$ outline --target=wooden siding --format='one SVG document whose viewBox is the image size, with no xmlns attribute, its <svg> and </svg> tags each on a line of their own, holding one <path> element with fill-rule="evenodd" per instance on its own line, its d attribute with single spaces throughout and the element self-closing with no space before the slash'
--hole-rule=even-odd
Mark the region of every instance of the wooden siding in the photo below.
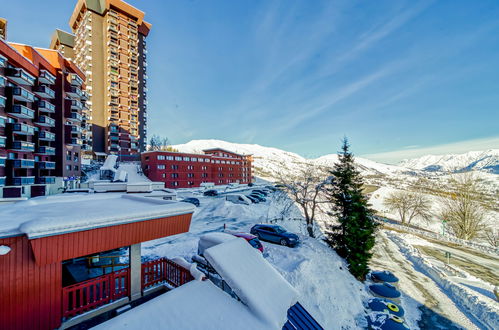
<svg viewBox="0 0 499 330">
<path fill-rule="evenodd" d="M 176 216 L 113 226 L 29 240 L 26 236 L 0 238 L 0 245 L 8 245 L 12 250 L 6 255 L 0 256 L 0 330 L 21 329 L 53 329 L 61 326 L 62 316 L 62 261 L 95 253 L 109 250 L 185 232 L 189 230 L 192 214 Z"/>
<path fill-rule="evenodd" d="M 36 264 L 27 236 L 19 236 L 0 239 L 0 245 L 8 245 L 12 251 L 6 255 L 0 256 L 0 328 L 5 330 L 16 329 L 53 329 L 61 325 L 62 269 L 61 263 L 48 264 L 40 267 Z"/>
<path fill-rule="evenodd" d="M 30 240 L 37 264 L 41 266 L 74 258 L 114 249 L 181 233 L 188 232 L 192 214 L 186 214 L 177 216 L 137 222 L 70 233 L 66 234 L 35 239 Z"/>
</svg>

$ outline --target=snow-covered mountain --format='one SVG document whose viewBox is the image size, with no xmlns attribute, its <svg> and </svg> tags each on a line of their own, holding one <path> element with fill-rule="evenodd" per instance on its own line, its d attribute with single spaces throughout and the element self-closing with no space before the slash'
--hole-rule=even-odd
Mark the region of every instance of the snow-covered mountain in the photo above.
<svg viewBox="0 0 499 330">
<path fill-rule="evenodd" d="M 490 149 L 485 151 L 471 151 L 466 153 L 460 154 L 434 155 L 428 155 L 417 158 L 405 160 L 397 164 L 400 166 L 417 170 L 436 172 L 440 171 L 449 172 L 456 172 L 466 170 L 474 170 L 492 173 L 495 174 L 499 174 L 499 149 Z"/>
<path fill-rule="evenodd" d="M 255 173 L 259 176 L 265 178 L 273 178 L 277 177 L 279 173 L 290 173 L 295 172 L 307 165 L 314 165 L 328 167 L 332 167 L 334 163 L 338 161 L 338 156 L 335 154 L 326 155 L 315 159 L 307 159 L 295 153 L 290 152 L 275 148 L 262 146 L 255 144 L 241 144 L 228 142 L 220 140 L 194 140 L 184 144 L 172 146 L 182 152 L 186 152 L 201 153 L 203 149 L 213 148 L 217 147 L 238 153 L 245 154 L 253 154 Z M 367 159 L 355 157 L 355 159 L 360 171 L 365 175 L 370 176 L 380 176 L 402 174 L 409 175 L 413 174 L 409 169 L 399 166 L 382 164 Z"/>
</svg>

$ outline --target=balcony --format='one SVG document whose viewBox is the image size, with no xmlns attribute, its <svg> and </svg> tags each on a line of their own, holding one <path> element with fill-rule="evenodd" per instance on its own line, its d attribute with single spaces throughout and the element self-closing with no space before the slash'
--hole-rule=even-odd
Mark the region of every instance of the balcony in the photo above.
<svg viewBox="0 0 499 330">
<path fill-rule="evenodd" d="M 47 131 L 40 131 L 38 137 L 39 140 L 48 141 L 55 141 L 56 135 L 54 133 Z"/>
<path fill-rule="evenodd" d="M 83 120 L 83 116 L 79 113 L 75 112 L 71 112 L 69 117 L 67 119 L 73 120 L 74 121 L 81 122 Z"/>
<path fill-rule="evenodd" d="M 0 106 L 1 108 L 5 108 L 6 104 L 6 98 L 2 96 L 0 96 Z"/>
<path fill-rule="evenodd" d="M 0 167 L 5 167 L 6 163 L 6 158 L 4 157 L 0 157 Z"/>
<path fill-rule="evenodd" d="M 35 144 L 31 142 L 23 141 L 13 141 L 10 149 L 13 150 L 23 152 L 34 152 L 35 150 Z"/>
<path fill-rule="evenodd" d="M 55 119 L 49 117 L 44 115 L 40 115 L 36 123 L 38 125 L 46 127 L 55 127 Z"/>
<path fill-rule="evenodd" d="M 16 123 L 12 123 L 11 125 L 13 133 L 21 135 L 34 135 L 37 130 L 37 128 L 26 124 Z"/>
<path fill-rule="evenodd" d="M 45 98 L 54 99 L 55 97 L 55 91 L 49 88 L 48 86 L 44 85 L 40 85 L 33 88 L 34 93 L 40 97 Z"/>
<path fill-rule="evenodd" d="M 90 145 L 88 144 L 84 144 L 82 145 L 81 146 L 81 150 L 90 151 L 91 149 Z"/>
<path fill-rule="evenodd" d="M 77 98 L 77 99 L 81 98 L 82 94 L 82 92 L 80 88 L 76 86 L 70 86 L 69 90 L 65 93 L 69 96 L 73 98 Z"/>
<path fill-rule="evenodd" d="M 13 99 L 17 100 L 18 101 L 32 103 L 35 99 L 35 95 L 22 87 L 14 86 L 13 88 L 12 86 L 12 91 Z"/>
<path fill-rule="evenodd" d="M 81 146 L 83 143 L 82 139 L 76 138 L 72 138 L 70 139 L 68 144 L 74 146 Z"/>
<path fill-rule="evenodd" d="M 46 70 L 40 70 L 40 73 L 38 79 L 40 83 L 51 85 L 54 85 L 56 81 L 56 77 L 54 76 Z"/>
<path fill-rule="evenodd" d="M 13 168 L 26 169 L 30 169 L 35 167 L 35 161 L 30 159 L 12 159 L 11 162 Z"/>
<path fill-rule="evenodd" d="M 81 102 L 77 100 L 69 100 L 71 101 L 71 105 L 70 106 L 71 110 L 82 110 L 83 108 L 83 106 Z"/>
<path fill-rule="evenodd" d="M 35 114 L 35 111 L 23 105 L 18 104 L 14 104 L 8 111 L 11 115 L 16 117 L 19 118 L 29 119 L 33 119 Z"/>
<path fill-rule="evenodd" d="M 83 81 L 77 74 L 71 73 L 70 76 L 70 81 L 71 85 L 76 86 L 82 87 L 80 86 L 82 86 L 84 82 Z"/>
<path fill-rule="evenodd" d="M 0 136 L 0 148 L 5 148 L 6 146 L 6 137 L 2 136 Z"/>
<path fill-rule="evenodd" d="M 0 177 L 0 186 L 5 186 L 6 178 L 7 177 Z"/>
<path fill-rule="evenodd" d="M 43 146 L 39 146 L 38 149 L 37 153 L 39 154 L 46 155 L 55 155 L 56 151 L 54 147 Z"/>
<path fill-rule="evenodd" d="M 82 129 L 81 127 L 76 125 L 66 124 L 66 131 L 70 133 L 68 134 L 80 134 L 82 133 Z"/>
<path fill-rule="evenodd" d="M 39 184 L 55 184 L 55 177 L 48 176 L 45 176 L 41 177 L 37 177 L 36 179 L 36 183 Z"/>
<path fill-rule="evenodd" d="M 55 113 L 55 105 L 52 104 L 44 100 L 39 100 L 38 102 L 37 100 L 38 110 L 40 111 L 48 113 Z"/>
<path fill-rule="evenodd" d="M 36 164 L 38 169 L 51 170 L 55 170 L 56 166 L 56 164 L 55 162 L 45 161 L 40 161 Z"/>
<path fill-rule="evenodd" d="M 13 177 L 12 180 L 12 185 L 31 185 L 35 183 L 35 177 L 33 176 L 29 177 Z"/>
<path fill-rule="evenodd" d="M 24 85 L 32 86 L 35 84 L 36 78 L 33 76 L 29 74 L 24 70 L 20 68 L 6 68 L 5 71 L 5 75 L 11 80 L 19 84 Z"/>
<path fill-rule="evenodd" d="M 82 91 L 81 98 L 83 100 L 87 100 L 89 99 L 89 95 L 86 91 Z"/>
</svg>

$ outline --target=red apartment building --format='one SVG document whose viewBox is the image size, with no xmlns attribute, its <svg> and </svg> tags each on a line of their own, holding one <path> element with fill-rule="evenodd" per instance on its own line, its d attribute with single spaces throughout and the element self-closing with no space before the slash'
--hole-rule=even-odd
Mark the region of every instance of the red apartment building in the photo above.
<svg viewBox="0 0 499 330">
<path fill-rule="evenodd" d="M 231 183 L 235 183 L 246 184 L 252 182 L 252 156 L 239 154 L 219 148 L 203 150 L 204 154 L 196 154 L 160 151 L 150 151 L 141 154 L 142 168 L 144 173 L 153 181 L 165 182 L 165 187 L 172 188 L 183 188 L 198 187 L 203 183 L 213 183 L 216 185 L 223 185 Z"/>
</svg>

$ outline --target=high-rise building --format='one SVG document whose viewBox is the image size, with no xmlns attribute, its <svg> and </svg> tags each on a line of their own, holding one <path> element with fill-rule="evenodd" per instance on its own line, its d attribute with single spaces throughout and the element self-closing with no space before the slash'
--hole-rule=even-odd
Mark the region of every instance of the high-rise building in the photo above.
<svg viewBox="0 0 499 330">
<path fill-rule="evenodd" d="M 139 153 L 145 149 L 147 132 L 146 67 L 146 38 L 152 26 L 143 20 L 145 13 L 120 0 L 78 0 L 69 23 L 75 37 L 73 49 L 75 62 L 86 74 L 87 91 L 89 95 L 88 108 L 85 112 L 92 126 L 93 154 L 108 153 L 127 155 Z M 66 35 L 60 34 L 53 43 L 52 47 L 61 50 L 62 46 L 69 47 L 71 43 L 70 39 L 64 40 Z"/>
<path fill-rule="evenodd" d="M 55 192 L 62 186 L 62 180 L 77 182 L 81 174 L 80 157 L 80 139 L 78 139 L 78 124 L 81 119 L 81 97 L 85 76 L 76 66 L 58 52 L 0 40 L 0 197 L 33 197 Z"/>
</svg>

